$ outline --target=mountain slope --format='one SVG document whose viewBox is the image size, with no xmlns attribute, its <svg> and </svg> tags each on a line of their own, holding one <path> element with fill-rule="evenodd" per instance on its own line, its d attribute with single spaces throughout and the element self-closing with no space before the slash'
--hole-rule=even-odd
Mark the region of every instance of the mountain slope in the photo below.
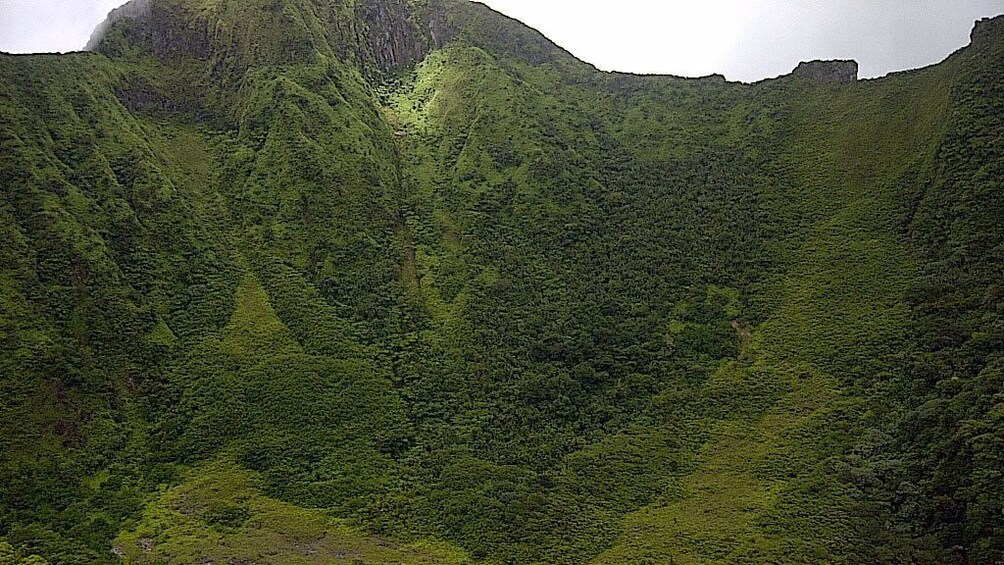
<svg viewBox="0 0 1004 565">
<path fill-rule="evenodd" d="M 52 563 L 359 560 L 373 562 L 992 562 L 1004 553 L 1000 488 L 1001 229 L 1001 52 L 1004 36 L 1000 18 L 978 23 L 970 46 L 934 67 L 851 84 L 820 83 L 804 73 L 755 84 L 599 73 L 535 32 L 478 4 L 457 1 L 154 0 L 121 10 L 93 41 L 94 52 L 61 56 L 0 56 L 4 255 L 0 279 L 2 366 L 0 536 L 17 556 L 41 555 Z"/>
</svg>

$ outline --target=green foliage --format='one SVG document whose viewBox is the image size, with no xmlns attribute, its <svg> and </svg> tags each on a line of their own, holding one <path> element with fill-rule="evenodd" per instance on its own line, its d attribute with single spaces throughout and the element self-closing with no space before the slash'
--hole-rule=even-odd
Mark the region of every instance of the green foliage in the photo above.
<svg viewBox="0 0 1004 565">
<path fill-rule="evenodd" d="M 30 555 L 26 556 L 16 551 L 8 542 L 0 542 L 0 564 L 7 565 L 47 565 L 49 562 L 37 555 Z"/>
<path fill-rule="evenodd" d="M 742 563 L 991 562 L 1001 555 L 1004 351 L 1002 237 L 1001 22 L 990 22 L 974 44 L 935 67 L 851 85 L 822 85 L 792 76 L 755 84 L 599 73 L 529 29 L 472 2 L 163 0 L 148 15 L 114 24 L 95 55 L 0 57 L 0 540 L 0 562 L 72 563 L 250 562 Z"/>
<path fill-rule="evenodd" d="M 444 544 L 402 544 L 368 535 L 318 510 L 301 508 L 264 495 L 260 487 L 260 478 L 254 473 L 238 469 L 231 461 L 217 460 L 203 465 L 189 472 L 182 483 L 160 493 L 145 509 L 137 524 L 114 539 L 114 551 L 126 561 L 132 563 L 252 562 L 266 564 L 353 563 L 359 562 L 379 564 L 468 563 L 463 553 Z"/>
<path fill-rule="evenodd" d="M 1004 92 L 1000 84 L 1002 44 L 994 34 L 975 41 L 967 53 L 953 97 L 947 131 L 937 150 L 939 169 L 929 185 L 914 194 L 906 231 L 922 247 L 920 276 L 910 287 L 911 322 L 917 342 L 896 395 L 906 408 L 899 424 L 903 434 L 897 437 L 897 449 L 907 454 L 899 480 L 917 490 L 918 499 L 903 507 L 899 518 L 910 525 L 918 514 L 928 518 L 917 532 L 933 536 L 941 547 L 963 548 L 963 557 L 976 561 L 992 561 L 1004 553 L 1004 495 L 1000 488 L 1004 466 L 1001 422 L 1004 378 L 1001 353 L 1004 349 L 1004 320 L 1001 253 L 1004 249 L 1004 234 L 999 221 L 1004 208 L 1001 171 L 1004 166 L 1004 145 L 1000 138 Z M 999 34 L 999 20 L 989 24 Z"/>
</svg>

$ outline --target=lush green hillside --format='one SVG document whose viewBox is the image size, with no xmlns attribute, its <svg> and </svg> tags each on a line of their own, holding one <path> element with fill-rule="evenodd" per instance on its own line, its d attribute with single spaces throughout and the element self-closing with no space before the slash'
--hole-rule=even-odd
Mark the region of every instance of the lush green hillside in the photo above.
<svg viewBox="0 0 1004 565">
<path fill-rule="evenodd" d="M 90 54 L 0 57 L 0 215 L 0 562 L 99 563 L 716 563 L 992 563 L 1004 558 L 1004 228 L 1004 20 L 980 22 L 969 46 L 935 67 L 849 84 L 831 84 L 796 75 L 758 83 L 599 73 L 516 21 L 461 0 L 154 0 L 119 14 Z"/>
</svg>

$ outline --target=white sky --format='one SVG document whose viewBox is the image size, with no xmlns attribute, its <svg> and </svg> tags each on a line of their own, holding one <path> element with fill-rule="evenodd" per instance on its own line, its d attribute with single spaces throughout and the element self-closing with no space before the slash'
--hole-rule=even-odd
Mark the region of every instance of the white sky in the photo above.
<svg viewBox="0 0 1004 565">
<path fill-rule="evenodd" d="M 880 76 L 889 72 L 936 63 L 966 43 L 975 19 L 1004 13 L 1004 0 L 485 0 L 493 8 L 533 26 L 578 57 L 605 70 L 697 76 L 720 72 L 732 80 L 749 81 L 789 73 L 799 61 L 821 58 L 854 58 L 860 63 L 862 77 Z M 108 11 L 124 2 L 120 0 L 0 0 L 0 52 L 46 52 L 79 50 Z"/>
</svg>

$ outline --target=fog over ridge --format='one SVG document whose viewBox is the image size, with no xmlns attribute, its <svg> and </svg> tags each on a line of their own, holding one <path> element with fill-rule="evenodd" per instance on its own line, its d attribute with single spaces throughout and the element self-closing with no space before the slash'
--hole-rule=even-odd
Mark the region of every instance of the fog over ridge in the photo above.
<svg viewBox="0 0 1004 565">
<path fill-rule="evenodd" d="M 108 15 L 94 30 L 84 48 L 85 52 L 95 49 L 100 43 L 106 33 L 115 22 L 123 18 L 133 18 L 142 16 L 150 10 L 152 0 L 130 0 L 127 3 L 111 11 Z"/>
</svg>

